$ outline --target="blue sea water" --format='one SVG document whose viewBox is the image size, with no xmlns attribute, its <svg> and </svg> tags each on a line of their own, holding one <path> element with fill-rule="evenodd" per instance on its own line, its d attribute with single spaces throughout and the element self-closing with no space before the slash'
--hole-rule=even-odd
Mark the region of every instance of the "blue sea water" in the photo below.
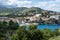
<svg viewBox="0 0 60 40">
<path fill-rule="evenodd" d="M 47 29 L 54 30 L 58 28 L 59 29 L 60 29 L 60 25 L 51 25 L 47 24 L 45 25 L 38 25 L 38 29 L 42 29 L 41 30 L 43 29 Z"/>
</svg>

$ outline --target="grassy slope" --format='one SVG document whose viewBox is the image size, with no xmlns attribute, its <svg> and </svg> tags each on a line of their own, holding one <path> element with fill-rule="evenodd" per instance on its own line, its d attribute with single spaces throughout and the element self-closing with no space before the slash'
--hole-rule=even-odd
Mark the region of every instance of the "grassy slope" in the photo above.
<svg viewBox="0 0 60 40">
<path fill-rule="evenodd" d="M 19 8 L 0 8 L 0 15 L 14 15 L 14 14 L 22 12 L 24 9 L 28 9 L 25 7 L 21 7 Z"/>
<path fill-rule="evenodd" d="M 36 12 L 37 10 L 38 13 L 42 11 L 42 9 L 37 7 L 33 7 L 23 10 L 23 13 L 28 12 Z"/>
<path fill-rule="evenodd" d="M 60 40 L 60 36 L 58 36 L 56 37 L 51 38 L 48 40 Z"/>
</svg>

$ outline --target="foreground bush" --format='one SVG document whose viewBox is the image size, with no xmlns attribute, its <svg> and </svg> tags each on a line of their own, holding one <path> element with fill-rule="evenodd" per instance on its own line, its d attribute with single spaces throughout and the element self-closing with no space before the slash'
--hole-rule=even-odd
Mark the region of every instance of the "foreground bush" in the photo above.
<svg viewBox="0 0 60 40">
<path fill-rule="evenodd" d="M 60 36 L 56 36 L 58 37 L 53 37 L 48 40 L 60 40 Z"/>
<path fill-rule="evenodd" d="M 49 29 L 47 29 L 41 30 L 37 28 L 37 25 L 30 25 L 29 27 L 23 26 L 19 27 L 16 33 L 16 35 L 11 35 L 13 36 L 12 39 L 19 40 L 48 40 L 52 37 L 54 37 L 60 35 L 60 33 L 57 28 L 56 30 L 52 31 Z"/>
</svg>

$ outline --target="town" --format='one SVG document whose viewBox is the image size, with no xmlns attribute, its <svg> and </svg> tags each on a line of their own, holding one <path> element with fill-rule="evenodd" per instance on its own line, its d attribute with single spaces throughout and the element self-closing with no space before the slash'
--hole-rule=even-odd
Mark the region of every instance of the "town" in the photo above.
<svg viewBox="0 0 60 40">
<path fill-rule="evenodd" d="M 7 17 L 9 16 L 5 17 L 0 17 L 0 21 L 7 21 L 7 22 L 11 20 L 15 22 L 18 22 L 18 24 L 27 23 L 34 23 L 39 24 L 37 23 L 42 24 L 58 24 L 56 23 L 60 24 L 60 20 L 59 22 L 60 18 L 60 13 L 55 13 L 51 12 L 49 13 L 46 9 L 45 11 L 41 13 L 36 13 L 38 12 L 34 13 L 29 13 L 29 15 L 28 16 L 24 16 L 24 13 L 23 16 L 19 17 Z M 21 15 L 21 14 L 20 13 L 20 15 Z"/>
</svg>

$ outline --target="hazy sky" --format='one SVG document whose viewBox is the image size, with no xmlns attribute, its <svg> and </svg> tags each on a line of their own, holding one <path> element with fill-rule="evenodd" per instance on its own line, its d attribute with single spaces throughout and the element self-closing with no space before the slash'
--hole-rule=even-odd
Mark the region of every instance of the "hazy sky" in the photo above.
<svg viewBox="0 0 60 40">
<path fill-rule="evenodd" d="M 0 5 L 12 7 L 40 7 L 40 8 L 49 10 L 58 11 L 60 12 L 60 0 L 0 0 Z"/>
</svg>

